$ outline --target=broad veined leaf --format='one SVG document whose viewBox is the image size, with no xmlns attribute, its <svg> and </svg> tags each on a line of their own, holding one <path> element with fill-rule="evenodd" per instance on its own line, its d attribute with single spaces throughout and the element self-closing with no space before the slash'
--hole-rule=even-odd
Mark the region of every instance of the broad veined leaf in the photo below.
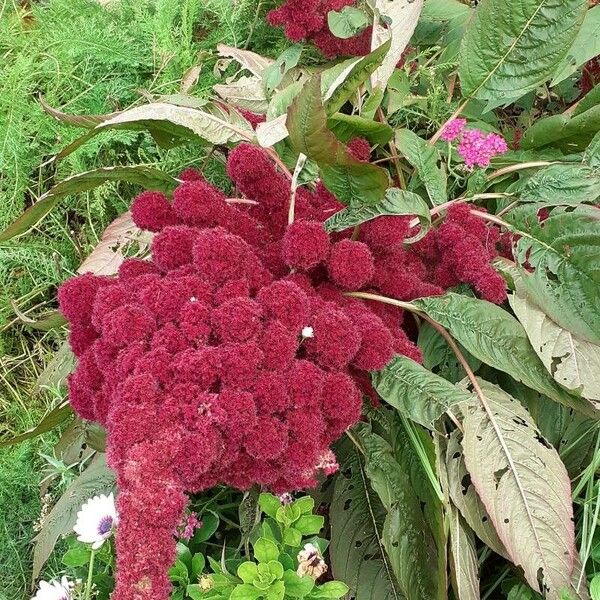
<svg viewBox="0 0 600 600">
<path fill-rule="evenodd" d="M 388 0 L 368 0 L 375 14 L 376 20 L 373 27 L 372 48 L 378 48 L 386 39 L 391 41 L 390 49 L 381 65 L 373 74 L 371 79 L 372 87 L 384 90 L 412 36 L 423 8 L 424 0 L 396 0 L 392 2 Z M 386 23 L 387 27 L 380 24 L 380 19 Z"/>
<path fill-rule="evenodd" d="M 479 379 L 485 403 L 475 400 L 465 408 L 463 445 L 466 465 L 473 483 L 489 514 L 511 560 L 522 568 L 529 585 L 550 600 L 559 600 L 561 590 L 570 587 L 576 554 L 570 481 L 568 474 L 556 451 L 542 436 L 530 416 L 520 403 L 497 386 Z"/>
<path fill-rule="evenodd" d="M 341 451 L 336 451 L 343 467 L 336 478 L 332 501 L 330 507 L 331 541 L 329 548 L 333 576 L 348 584 L 355 600 L 404 600 L 383 545 L 382 539 L 385 510 L 376 494 L 370 487 L 360 453 L 346 442 Z"/>
<path fill-rule="evenodd" d="M 459 75 L 464 96 L 488 101 L 488 110 L 519 98 L 551 78 L 557 67 L 567 53 L 583 21 L 587 6 L 587 0 L 522 0 L 516 8 L 512 0 L 486 0 L 478 5 L 474 17 L 468 26 L 463 42 L 459 62 Z"/>
<path fill-rule="evenodd" d="M 278 87 L 282 82 L 287 73 L 297 65 L 303 51 L 303 46 L 300 44 L 295 44 L 286 48 L 274 62 L 263 71 L 262 76 L 265 88 L 269 91 L 271 91 Z"/>
<path fill-rule="evenodd" d="M 566 55 L 556 69 L 551 85 L 553 86 L 559 83 L 577 71 L 577 69 L 591 59 L 600 54 L 600 6 L 593 6 L 586 14 L 582 25 L 576 37 Z"/>
<path fill-rule="evenodd" d="M 440 156 L 437 149 L 408 129 L 401 129 L 396 131 L 395 142 L 398 149 L 415 169 L 419 178 L 423 183 L 427 191 L 429 197 L 433 205 L 438 205 L 447 201 L 446 182 L 446 178 L 445 174 L 439 166 Z"/>
<path fill-rule="evenodd" d="M 53 117 L 58 121 L 64 124 L 86 128 L 92 128 L 106 120 L 119 114 L 117 112 L 108 114 L 98 115 L 72 115 L 58 110 L 47 103 L 42 95 L 40 95 L 39 100 L 44 111 Z"/>
<path fill-rule="evenodd" d="M 600 131 L 594 137 L 589 145 L 586 149 L 584 153 L 583 159 L 586 164 L 595 169 L 600 168 Z"/>
<path fill-rule="evenodd" d="M 363 137 L 373 144 L 383 145 L 390 141 L 394 134 L 393 130 L 389 125 L 356 115 L 349 115 L 342 113 L 336 113 L 328 118 L 327 123 L 328 127 L 336 136 L 340 141 L 347 142 L 356 137 Z"/>
<path fill-rule="evenodd" d="M 465 464 L 464 453 L 461 443 L 462 435 L 459 430 L 454 430 L 450 435 L 442 457 L 447 473 L 448 492 L 452 502 L 459 510 L 468 525 L 487 546 L 499 555 L 507 558 L 507 554 L 502 542 L 499 538 L 487 511 L 472 483 L 471 477 Z"/>
<path fill-rule="evenodd" d="M 516 182 L 507 188 L 507 192 L 518 197 L 521 202 L 541 202 L 564 205 L 576 205 L 582 203 L 593 203 L 600 195 L 600 172 L 588 166 L 574 163 L 567 164 L 553 164 L 541 169 L 531 176 Z"/>
<path fill-rule="evenodd" d="M 217 49 L 219 56 L 232 58 L 242 66 L 253 74 L 258 77 L 262 77 L 264 70 L 273 64 L 274 60 L 260 55 L 254 52 L 225 45 L 226 44 L 218 44 Z"/>
<path fill-rule="evenodd" d="M 90 272 L 100 275 L 115 275 L 125 258 L 127 248 L 133 244 L 138 244 L 141 252 L 149 248 L 152 238 L 152 234 L 141 230 L 134 224 L 130 212 L 126 211 L 109 225 L 104 232 L 101 240 L 91 253 L 83 262 L 78 269 L 78 273 Z"/>
<path fill-rule="evenodd" d="M 24 234 L 36 225 L 54 208 L 62 197 L 93 189 L 108 181 L 124 181 L 142 186 L 146 189 L 157 190 L 167 192 L 172 191 L 177 184 L 177 180 L 165 173 L 150 166 L 139 165 L 130 166 L 105 167 L 82 173 L 68 178 L 57 184 L 41 196 L 37 202 L 28 208 L 25 212 L 0 234 L 0 242 L 6 241 L 16 236 Z"/>
<path fill-rule="evenodd" d="M 331 115 L 339 111 L 358 89 L 381 64 L 390 49 L 391 41 L 386 41 L 369 54 L 359 59 L 351 59 L 322 72 L 321 90 L 328 115 Z"/>
<path fill-rule="evenodd" d="M 40 421 L 36 426 L 22 433 L 7 439 L 0 440 L 0 447 L 14 445 L 31 438 L 36 437 L 53 429 L 71 417 L 73 413 L 71 406 L 65 401 L 49 411 Z"/>
<path fill-rule="evenodd" d="M 366 13 L 361 10 L 351 6 L 345 6 L 339 11 L 329 11 L 327 18 L 328 26 L 331 32 L 337 37 L 343 39 L 347 39 L 353 37 L 362 31 L 370 24 L 370 20 Z"/>
<path fill-rule="evenodd" d="M 396 356 L 384 369 L 372 374 L 372 382 L 375 389 L 386 402 L 401 412 L 405 416 L 429 429 L 435 430 L 435 424 L 439 419 L 452 405 L 470 400 L 470 394 L 452 384 L 448 381 L 432 373 L 414 361 L 404 356 Z"/>
<path fill-rule="evenodd" d="M 321 96 L 320 76 L 316 76 L 310 81 L 292 103 L 288 113 L 287 126 L 291 143 L 296 151 L 305 155 L 317 163 L 321 171 L 323 183 L 340 201 L 354 206 L 366 204 L 373 204 L 383 199 L 390 180 L 386 171 L 374 165 L 356 160 L 327 127 L 327 119 Z"/>
<path fill-rule="evenodd" d="M 600 103 L 600 84 L 597 84 L 580 100 L 576 104 L 573 109 L 573 116 L 577 116 L 587 111 Z"/>
<path fill-rule="evenodd" d="M 217 84 L 212 87 L 220 97 L 237 107 L 257 113 L 266 113 L 269 104 L 261 78 L 254 76 L 250 77 L 244 76 L 231 83 L 227 84 Z"/>
<path fill-rule="evenodd" d="M 76 520 L 76 514 L 80 509 L 83 503 L 93 496 L 99 493 L 107 493 L 113 490 L 115 483 L 114 473 L 107 467 L 104 454 L 98 454 L 92 460 L 87 468 L 67 489 L 44 520 L 44 524 L 40 532 L 34 538 L 32 581 L 37 579 L 43 566 L 50 555 L 57 541 L 60 536 L 71 532 Z"/>
<path fill-rule="evenodd" d="M 373 487 L 380 498 L 387 512 L 383 532 L 383 542 L 393 570 L 404 595 L 409 600 L 436 600 L 445 597 L 446 588 L 441 589 L 440 580 L 436 572 L 437 552 L 435 541 L 420 506 L 420 501 L 416 494 L 405 466 L 398 463 L 388 442 L 373 432 L 368 424 L 360 424 L 355 428 L 365 452 L 366 462 L 366 472 Z"/>
<path fill-rule="evenodd" d="M 395 188 L 389 188 L 386 193 L 384 199 L 376 204 L 344 208 L 325 221 L 325 227 L 329 232 L 342 231 L 381 216 L 387 216 L 413 215 L 419 218 L 421 225 L 420 230 L 411 241 L 416 241 L 424 236 L 430 228 L 431 218 L 429 208 L 424 200 L 416 194 Z"/>
<path fill-rule="evenodd" d="M 557 324 L 532 302 L 528 298 L 518 284 L 516 292 L 509 297 L 510 305 L 527 333 L 532 346 L 548 370 L 557 382 L 570 391 L 581 395 L 585 398 L 595 402 L 600 402 L 600 347 L 587 341 L 579 339 L 570 332 L 564 329 Z"/>
<path fill-rule="evenodd" d="M 450 503 L 449 508 L 450 551 L 450 562 L 452 570 L 452 581 L 458 600 L 480 600 L 478 557 L 473 532 L 466 523 L 457 508 Z"/>
<path fill-rule="evenodd" d="M 289 134 L 286 126 L 287 114 L 283 114 L 278 117 L 258 124 L 256 128 L 256 134 L 257 140 L 262 147 L 270 147 L 285 139 Z"/>
<path fill-rule="evenodd" d="M 505 215 L 505 219 L 514 227 L 519 236 L 514 249 L 515 260 L 520 266 L 521 280 L 524 291 L 530 299 L 546 313 L 552 320 L 581 338 L 600 345 L 600 210 L 594 207 L 580 206 L 574 209 L 559 207 L 553 209 L 545 220 L 538 217 L 539 206 L 530 204 L 517 207 Z"/>
<path fill-rule="evenodd" d="M 510 313 L 498 306 L 486 301 L 453 293 L 449 293 L 443 296 L 418 299 L 413 302 L 434 320 L 449 330 L 453 337 L 473 355 L 485 363 L 510 375 L 516 379 L 557 401 L 582 412 L 589 416 L 598 418 L 598 412 L 586 400 L 571 395 L 554 381 L 531 346 L 524 328 Z"/>
</svg>

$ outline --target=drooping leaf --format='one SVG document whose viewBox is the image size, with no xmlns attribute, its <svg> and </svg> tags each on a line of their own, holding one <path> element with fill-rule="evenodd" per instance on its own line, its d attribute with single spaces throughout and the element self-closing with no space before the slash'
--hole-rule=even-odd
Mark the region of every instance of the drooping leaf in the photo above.
<svg viewBox="0 0 600 600">
<path fill-rule="evenodd" d="M 274 60 L 270 58 L 264 57 L 254 52 L 247 50 L 225 45 L 226 44 L 218 44 L 217 49 L 219 56 L 232 58 L 255 76 L 261 77 L 266 68 L 273 64 Z"/>
<path fill-rule="evenodd" d="M 587 11 L 583 23 L 566 55 L 560 63 L 557 68 L 551 83 L 552 86 L 556 85 L 574 73 L 589 60 L 600 54 L 600 6 L 594 6 Z"/>
<path fill-rule="evenodd" d="M 587 92 L 584 96 L 573 108 L 573 116 L 577 116 L 587 111 L 600 103 L 600 84 L 596 84 L 589 92 Z"/>
<path fill-rule="evenodd" d="M 534 422 L 521 404 L 497 386 L 484 381 L 478 380 L 485 398 L 485 406 L 476 399 L 465 409 L 463 445 L 466 465 L 474 486 L 482 500 L 511 560 L 522 569 L 529 585 L 551 600 L 559 600 L 561 590 L 570 586 L 576 554 L 569 476 L 556 451 L 541 435 Z"/>
<path fill-rule="evenodd" d="M 370 22 L 369 17 L 361 10 L 351 6 L 345 6 L 339 11 L 328 11 L 327 20 L 329 29 L 337 38 L 346 39 L 353 37 L 358 34 L 368 26 Z"/>
<path fill-rule="evenodd" d="M 343 466 L 336 478 L 332 501 L 330 506 L 331 540 L 329 551 L 333 577 L 342 580 L 352 589 L 352 596 L 357 600 L 404 600 L 383 545 L 382 536 L 385 511 L 379 499 L 370 486 L 360 454 L 350 445 L 346 443 L 343 449 L 337 452 L 338 458 Z"/>
<path fill-rule="evenodd" d="M 466 523 L 456 507 L 450 504 L 449 511 L 450 549 L 450 553 L 453 585 L 459 600 L 480 600 L 478 557 L 473 532 Z"/>
<path fill-rule="evenodd" d="M 104 454 L 98 454 L 92 460 L 87 468 L 67 489 L 44 520 L 44 524 L 41 530 L 33 540 L 35 544 L 33 555 L 32 582 L 37 579 L 43 566 L 50 555 L 59 537 L 64 534 L 71 532 L 76 520 L 76 513 L 89 498 L 99 493 L 107 493 L 113 489 L 115 484 L 115 478 L 113 472 L 107 467 Z"/>
<path fill-rule="evenodd" d="M 298 64 L 304 47 L 300 44 L 295 44 L 284 50 L 276 60 L 263 71 L 262 76 L 265 87 L 268 91 L 272 91 L 280 85 L 286 74 Z"/>
<path fill-rule="evenodd" d="M 427 232 L 431 224 L 431 217 L 429 208 L 423 199 L 416 194 L 395 188 L 389 188 L 386 193 L 384 199 L 376 204 L 352 207 L 348 207 L 340 211 L 325 221 L 325 227 L 328 232 L 342 231 L 381 216 L 390 215 L 413 215 L 418 217 L 421 223 L 420 231 L 411 241 L 415 241 L 423 237 Z"/>
<path fill-rule="evenodd" d="M 498 306 L 486 301 L 453 293 L 449 293 L 443 296 L 418 299 L 413 302 L 434 320 L 449 330 L 453 337 L 473 355 L 485 363 L 510 375 L 516 379 L 557 401 L 597 419 L 597 411 L 586 401 L 571 395 L 555 382 L 531 346 L 524 328 L 510 313 Z"/>
<path fill-rule="evenodd" d="M 288 137 L 289 133 L 286 126 L 287 114 L 283 114 L 278 117 L 258 124 L 256 128 L 256 134 L 257 140 L 261 146 L 267 148 L 273 146 Z"/>
<path fill-rule="evenodd" d="M 111 223 L 104 232 L 101 240 L 91 253 L 83 262 L 78 269 L 78 273 L 91 272 L 98 275 L 115 275 L 125 258 L 126 248 L 132 244 L 138 244 L 141 251 L 148 249 L 152 239 L 152 234 L 141 230 L 133 223 L 130 211 L 126 211 Z"/>
<path fill-rule="evenodd" d="M 257 113 L 266 113 L 269 104 L 261 78 L 254 76 L 249 77 L 243 76 L 234 82 L 227 84 L 217 84 L 212 87 L 218 95 L 225 100 L 235 106 L 244 109 Z"/>
<path fill-rule="evenodd" d="M 350 59 L 322 73 L 321 91 L 328 116 L 337 113 L 359 88 L 382 63 L 388 53 L 391 43 L 389 41 L 384 43 L 367 55 L 358 59 Z"/>
<path fill-rule="evenodd" d="M 7 439 L 0 440 L 0 447 L 14 445 L 31 438 L 36 437 L 53 429 L 67 420 L 73 413 L 70 404 L 65 401 L 49 411 L 40 421 L 36 426 L 22 433 Z"/>
<path fill-rule="evenodd" d="M 375 15 L 386 23 L 386 28 L 376 19 L 373 27 L 372 48 L 377 48 L 387 40 L 391 41 L 390 49 L 381 65 L 373 74 L 371 81 L 373 89 L 385 90 L 388 82 L 409 43 L 415 29 L 424 4 L 424 0 L 396 0 L 392 2 L 388 0 L 369 0 Z"/>
<path fill-rule="evenodd" d="M 586 149 L 584 153 L 583 159 L 586 164 L 595 169 L 600 168 L 600 131 L 594 137 Z"/>
<path fill-rule="evenodd" d="M 530 177 L 519 181 L 508 187 L 506 191 L 518 197 L 521 202 L 541 202 L 565 205 L 576 205 L 582 203 L 593 203 L 600 195 L 600 172 L 586 165 L 571 163 L 569 164 L 555 164 L 542 168 Z"/>
<path fill-rule="evenodd" d="M 373 204 L 383 199 L 389 180 L 387 172 L 376 165 L 356 160 L 327 127 L 327 119 L 321 96 L 320 76 L 316 76 L 310 81 L 292 103 L 288 113 L 287 126 L 291 143 L 296 151 L 305 155 L 317 163 L 321 171 L 323 183 L 340 201 L 355 206 L 366 204 Z"/>
<path fill-rule="evenodd" d="M 53 357 L 39 376 L 32 392 L 34 395 L 47 388 L 58 388 L 64 384 L 67 376 L 73 370 L 75 362 L 75 358 L 67 341 L 64 341 L 60 346 Z"/>
<path fill-rule="evenodd" d="M 365 452 L 366 462 L 366 472 L 373 487 L 380 498 L 387 512 L 384 523 L 383 542 L 393 570 L 403 593 L 407 600 L 435 600 L 446 596 L 446 586 L 441 586 L 437 571 L 437 550 L 434 538 L 420 506 L 420 501 L 416 494 L 406 470 L 395 458 L 391 446 L 380 436 L 372 432 L 368 424 L 360 424 L 355 428 Z"/>
<path fill-rule="evenodd" d="M 86 128 L 92 128 L 106 120 L 119 114 L 120 113 L 114 113 L 99 115 L 72 115 L 61 111 L 49 105 L 41 94 L 39 100 L 44 111 L 53 117 L 58 121 L 64 124 Z"/>
<path fill-rule="evenodd" d="M 70 177 L 57 184 L 41 196 L 39 200 L 29 208 L 17 219 L 0 234 L 0 243 L 27 232 L 36 225 L 54 208 L 62 197 L 93 189 L 108 181 L 124 181 L 138 185 L 144 188 L 169 192 L 176 186 L 176 180 L 168 174 L 152 167 L 141 166 L 128 166 L 106 167 L 83 173 Z"/>
<path fill-rule="evenodd" d="M 398 149 L 406 158 L 410 164 L 414 167 L 419 178 L 423 183 L 427 191 L 429 197 L 433 205 L 438 205 L 447 201 L 446 180 L 446 176 L 442 170 L 438 165 L 440 158 L 439 151 L 413 132 L 408 129 L 401 129 L 396 131 L 395 142 Z"/>
<path fill-rule="evenodd" d="M 523 0 L 516 10 L 512 0 L 487 0 L 478 5 L 473 19 L 469 24 L 463 41 L 459 62 L 459 75 L 464 96 L 488 101 L 488 110 L 517 99 L 550 79 L 572 44 L 583 21 L 587 6 L 587 0 Z"/>
<path fill-rule="evenodd" d="M 557 382 L 568 390 L 595 402 L 600 402 L 600 346 L 579 339 L 570 332 L 564 329 L 557 324 L 532 302 L 528 298 L 518 285 L 516 292 L 509 297 L 510 304 L 518 319 L 524 327 L 532 346 L 548 370 Z"/>
<path fill-rule="evenodd" d="M 539 206 L 527 204 L 517 207 L 505 215 L 505 219 L 514 226 L 519 236 L 514 249 L 515 260 L 521 267 L 520 272 L 524 293 L 554 321 L 579 337 L 595 344 L 600 344 L 600 210 L 594 207 L 580 206 L 574 209 L 559 207 L 553 209 L 545 220 L 538 217 Z"/>
<path fill-rule="evenodd" d="M 328 127 L 336 136 L 341 142 L 347 142 L 356 137 L 363 137 L 373 144 L 384 145 L 392 139 L 393 135 L 393 129 L 385 123 L 375 121 L 356 115 L 349 115 L 342 113 L 336 113 L 328 118 L 327 123 Z"/>
<path fill-rule="evenodd" d="M 372 383 L 375 389 L 384 400 L 410 419 L 430 429 L 435 430 L 435 424 L 439 419 L 452 405 L 470 400 L 470 395 L 446 380 L 432 373 L 414 361 L 404 356 L 397 356 L 382 370 L 372 374 Z"/>
</svg>

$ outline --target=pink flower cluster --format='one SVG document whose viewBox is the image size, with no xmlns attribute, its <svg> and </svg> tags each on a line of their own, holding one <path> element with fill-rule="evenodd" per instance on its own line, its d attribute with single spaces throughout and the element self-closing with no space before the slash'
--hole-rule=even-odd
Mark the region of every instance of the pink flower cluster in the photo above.
<svg viewBox="0 0 600 600">
<path fill-rule="evenodd" d="M 71 324 L 70 342 L 79 364 L 69 380 L 70 402 L 79 415 L 107 427 L 107 460 L 117 474 L 120 523 L 117 539 L 118 569 L 114 600 L 167 600 L 170 588 L 167 573 L 175 554 L 174 530 L 182 520 L 189 494 L 223 483 L 244 490 L 257 483 L 278 493 L 315 486 L 317 472 L 333 473 L 338 465 L 329 445 L 361 416 L 362 394 L 373 395 L 368 372 L 383 368 L 396 352 L 420 361 L 420 353 L 403 328 L 403 312 L 393 307 L 346 297 L 344 291 L 366 289 L 406 300 L 438 293 L 460 281 L 471 282 L 483 295 L 500 302 L 503 291 L 488 262 L 495 252 L 495 234 L 461 206 L 452 209 L 444 226 L 408 249 L 403 242 L 410 232 L 408 217 L 383 217 L 362 225 L 359 240 L 350 239 L 350 231 L 328 236 L 322 222 L 343 207 L 320 183 L 314 193 L 300 187 L 296 197 L 296 222 L 287 225 L 291 183 L 277 171 L 263 149 L 243 143 L 229 154 L 227 171 L 239 192 L 257 204 L 229 204 L 223 193 L 206 182 L 198 172 L 187 170 L 171 199 L 157 192 L 143 192 L 131 205 L 135 224 L 154 233 L 151 260 L 127 259 L 114 279 L 86 274 L 67 281 L 59 290 L 60 308 Z M 355 142 L 353 151 L 367 159 L 368 144 Z"/>
<path fill-rule="evenodd" d="M 467 168 L 471 169 L 476 166 L 484 168 L 488 167 L 492 158 L 498 154 L 502 154 L 508 151 L 508 145 L 502 136 L 492 133 L 486 133 L 478 129 L 465 129 L 467 123 L 465 119 L 454 119 L 447 124 L 443 130 L 441 138 L 446 141 L 450 142 L 460 138 L 458 143 L 457 150 L 460 155 L 464 160 Z"/>
<path fill-rule="evenodd" d="M 313 42 L 327 58 L 333 58 L 339 56 L 361 56 L 370 53 L 371 33 L 371 27 L 367 28 L 358 35 L 348 39 L 336 38 L 328 28 L 327 18 L 329 11 L 339 11 L 348 6 L 356 5 L 356 0 L 287 0 L 282 6 L 269 12 L 267 18 L 270 24 L 276 26 L 283 26 L 287 37 L 294 42 L 307 40 Z"/>
</svg>

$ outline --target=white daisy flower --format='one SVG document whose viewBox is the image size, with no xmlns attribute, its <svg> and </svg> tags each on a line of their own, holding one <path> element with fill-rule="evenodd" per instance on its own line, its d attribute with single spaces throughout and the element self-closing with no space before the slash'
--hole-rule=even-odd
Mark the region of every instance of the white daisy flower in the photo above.
<svg viewBox="0 0 600 600">
<path fill-rule="evenodd" d="M 55 580 L 50 582 L 44 581 L 40 582 L 38 591 L 32 600 L 72 600 L 71 591 L 72 586 L 67 577 L 63 576 L 60 582 Z"/>
<path fill-rule="evenodd" d="M 108 496 L 104 495 L 96 496 L 92 498 L 85 503 L 77 514 L 77 520 L 74 528 L 77 538 L 80 542 L 92 544 L 92 549 L 97 550 L 103 545 L 104 541 L 110 537 L 114 528 L 118 523 L 118 516 L 116 510 L 113 494 L 111 492 Z"/>
</svg>

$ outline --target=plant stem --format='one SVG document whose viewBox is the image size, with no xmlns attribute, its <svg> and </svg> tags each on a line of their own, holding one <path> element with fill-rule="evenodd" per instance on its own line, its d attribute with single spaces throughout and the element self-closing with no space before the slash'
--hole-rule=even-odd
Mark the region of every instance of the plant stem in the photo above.
<svg viewBox="0 0 600 600">
<path fill-rule="evenodd" d="M 533 161 L 529 162 L 512 165 L 493 172 L 488 176 L 488 181 L 506 174 L 512 173 L 520 170 L 544 166 L 548 166 L 554 164 L 558 164 L 557 160 L 553 162 L 547 161 Z"/>
<path fill-rule="evenodd" d="M 96 550 L 92 549 L 91 552 L 86 587 L 85 593 L 84 600 L 90 600 L 91 596 L 92 581 Z"/>
<path fill-rule="evenodd" d="M 449 118 L 446 122 L 445 121 L 439 129 L 429 141 L 429 145 L 434 145 L 439 139 L 448 123 L 458 117 L 462 111 L 463 111 L 470 99 L 471 98 L 467 98 L 456 110 Z"/>
</svg>

